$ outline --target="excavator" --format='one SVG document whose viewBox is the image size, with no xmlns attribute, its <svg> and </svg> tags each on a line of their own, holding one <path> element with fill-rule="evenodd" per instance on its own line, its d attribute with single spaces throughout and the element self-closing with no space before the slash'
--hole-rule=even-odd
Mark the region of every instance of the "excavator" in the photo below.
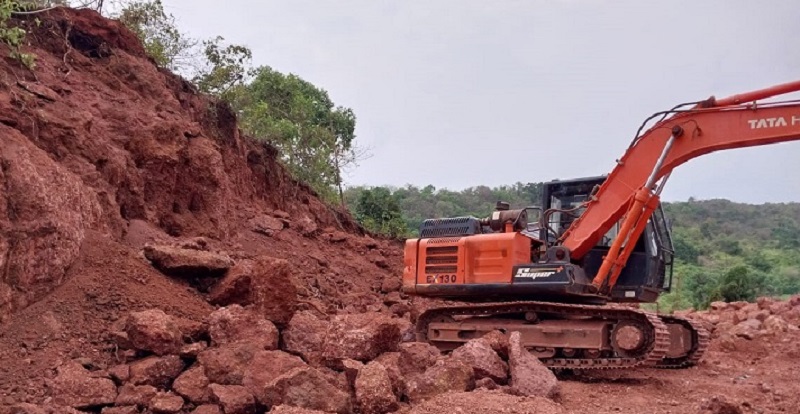
<svg viewBox="0 0 800 414">
<path fill-rule="evenodd" d="M 419 237 L 405 241 L 402 291 L 407 294 L 437 299 L 438 304 L 416 317 L 416 336 L 446 352 L 492 331 L 519 332 L 523 346 L 553 369 L 622 369 L 643 366 L 662 368 L 685 368 L 697 364 L 710 341 L 708 332 L 691 319 L 643 310 L 638 304 L 652 303 L 671 288 L 674 252 L 668 223 L 660 203 L 660 195 L 673 170 L 691 159 L 716 151 L 800 140 L 800 101 L 783 96 L 800 90 L 800 80 L 719 99 L 713 98 L 684 103 L 652 115 L 642 124 L 630 145 L 608 175 L 544 183 L 541 205 L 514 209 L 500 200 L 487 218 L 465 217 L 427 219 L 421 224 Z"/>
</svg>

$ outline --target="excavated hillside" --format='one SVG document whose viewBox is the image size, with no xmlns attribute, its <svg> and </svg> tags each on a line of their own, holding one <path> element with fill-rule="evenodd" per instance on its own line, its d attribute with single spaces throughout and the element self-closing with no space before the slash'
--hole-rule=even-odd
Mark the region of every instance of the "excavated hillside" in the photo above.
<svg viewBox="0 0 800 414">
<path fill-rule="evenodd" d="M 763 299 L 756 303 L 714 304 L 711 311 L 690 313 L 713 332 L 712 346 L 699 366 L 689 369 L 552 373 L 520 346 L 518 336 L 491 335 L 475 339 L 448 355 L 413 339 L 412 318 L 428 301 L 409 298 L 399 292 L 402 257 L 401 243 L 369 236 L 346 214 L 325 205 L 306 187 L 291 178 L 277 160 L 276 150 L 242 135 L 228 106 L 197 93 L 189 83 L 153 64 L 132 32 L 90 10 L 57 9 L 13 23 L 24 25 L 38 65 L 31 71 L 7 56 L 0 63 L 0 413 L 229 413 L 500 413 L 698 413 L 717 414 L 795 412 L 800 403 L 796 382 L 800 344 L 800 296 L 784 302 Z"/>
</svg>

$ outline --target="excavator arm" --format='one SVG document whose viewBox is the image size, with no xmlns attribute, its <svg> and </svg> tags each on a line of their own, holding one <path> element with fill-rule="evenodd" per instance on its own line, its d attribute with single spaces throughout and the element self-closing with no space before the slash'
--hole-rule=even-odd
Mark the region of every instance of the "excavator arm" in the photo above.
<svg viewBox="0 0 800 414">
<path fill-rule="evenodd" d="M 684 110 L 676 109 L 659 114 L 669 117 L 658 122 L 651 128 L 636 138 L 605 181 L 587 204 L 584 212 L 559 239 L 559 244 L 568 249 L 573 259 L 581 259 L 616 223 L 621 222 L 618 233 L 592 283 L 597 289 L 606 290 L 613 287 L 637 240 L 644 230 L 648 220 L 658 204 L 660 192 L 674 168 L 694 158 L 716 151 L 800 140 L 800 101 L 787 101 L 757 104 L 756 101 L 793 92 L 800 91 L 800 80 L 719 100 L 710 98 Z"/>
</svg>

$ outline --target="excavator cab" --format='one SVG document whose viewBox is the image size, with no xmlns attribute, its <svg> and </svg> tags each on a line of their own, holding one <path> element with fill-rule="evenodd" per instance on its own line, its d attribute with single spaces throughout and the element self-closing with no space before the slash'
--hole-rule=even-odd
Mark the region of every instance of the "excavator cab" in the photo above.
<svg viewBox="0 0 800 414">
<path fill-rule="evenodd" d="M 644 232 L 637 241 L 632 253 L 610 293 L 612 302 L 654 302 L 662 292 L 669 291 L 671 286 L 674 251 L 668 224 L 660 204 L 650 219 Z M 539 237 L 547 245 L 552 245 L 583 212 L 581 206 L 605 180 L 607 176 L 600 176 L 571 180 L 556 180 L 544 184 L 542 198 L 543 211 L 553 209 L 554 213 L 550 214 L 544 228 L 539 229 Z M 619 229 L 619 223 L 609 230 L 583 258 L 580 264 L 589 280 L 594 278 Z"/>
</svg>

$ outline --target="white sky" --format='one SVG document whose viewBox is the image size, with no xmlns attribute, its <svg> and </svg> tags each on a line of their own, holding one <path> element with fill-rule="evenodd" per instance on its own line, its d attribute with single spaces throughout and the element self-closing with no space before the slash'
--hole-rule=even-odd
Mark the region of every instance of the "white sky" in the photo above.
<svg viewBox="0 0 800 414">
<path fill-rule="evenodd" d="M 193 37 L 208 38 L 218 35 L 252 48 L 255 65 L 267 65 L 284 72 L 291 72 L 327 90 L 336 104 L 353 108 L 357 116 L 357 140 L 373 154 L 347 177 L 349 185 L 428 185 L 457 189 L 481 184 L 495 185 L 607 174 L 631 140 L 639 124 L 652 113 L 682 102 L 730 95 L 800 78 L 800 49 L 797 37 L 800 9 L 796 0 L 753 1 L 749 0 L 678 0 L 666 1 L 542 0 L 516 1 L 428 0 L 262 1 L 164 0 L 165 8 L 177 17 L 181 28 Z M 800 201 L 800 142 L 716 153 L 694 160 L 675 171 L 663 195 L 664 200 L 723 198 L 750 203 Z"/>
</svg>

